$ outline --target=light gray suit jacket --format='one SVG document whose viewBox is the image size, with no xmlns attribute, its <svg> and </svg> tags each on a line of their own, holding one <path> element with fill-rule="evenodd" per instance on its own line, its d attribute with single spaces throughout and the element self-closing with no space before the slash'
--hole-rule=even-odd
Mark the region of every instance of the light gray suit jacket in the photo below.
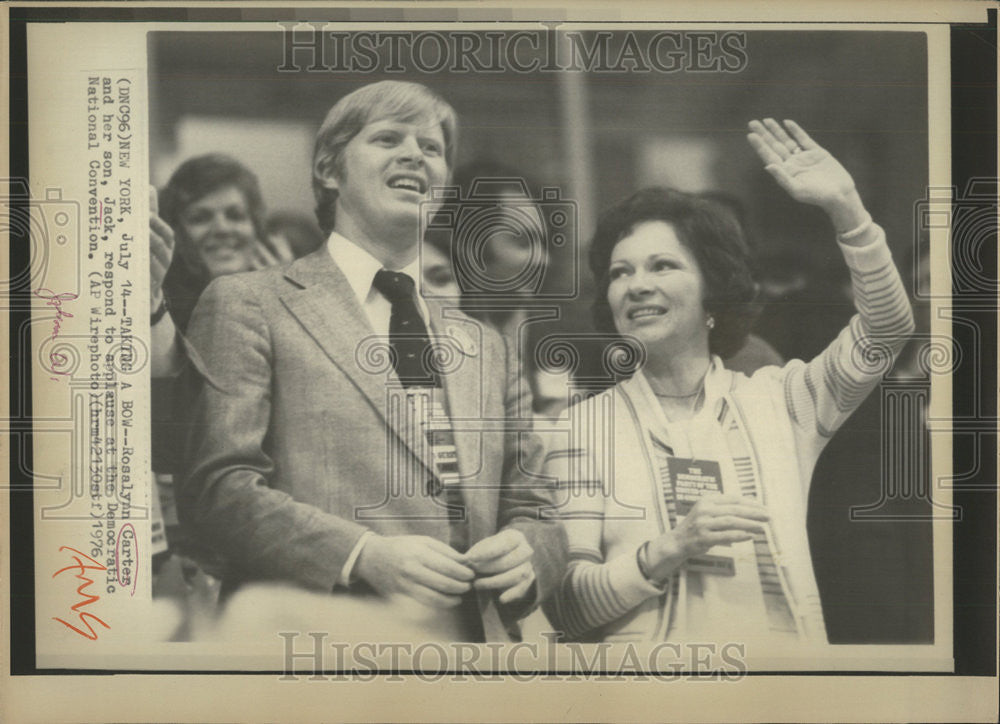
<svg viewBox="0 0 1000 724">
<path fill-rule="evenodd" d="M 408 425 L 405 408 L 387 410 L 389 389 L 399 385 L 385 353 L 385 339 L 378 341 L 343 273 L 324 248 L 284 267 L 218 278 L 206 289 L 189 324 L 188 337 L 207 379 L 193 400 L 188 470 L 178 496 L 182 522 L 227 560 L 228 580 L 283 580 L 307 588 L 333 592 L 347 558 L 366 529 L 384 535 L 421 534 L 449 542 L 447 512 L 426 490 L 436 474 L 417 426 Z M 454 310 L 429 302 L 432 333 L 451 341 L 447 372 L 442 378 L 448 412 L 453 424 L 471 545 L 508 525 L 522 530 L 533 548 L 539 602 L 554 591 L 565 566 L 565 536 L 560 526 L 539 514 L 552 503 L 547 486 L 526 472 L 537 468 L 538 446 L 530 433 L 513 431 L 512 424 L 530 414 L 529 389 L 519 373 L 516 357 L 497 333 Z M 492 595 L 480 595 L 480 608 L 488 641 L 517 637 L 509 615 L 500 616 Z"/>
</svg>

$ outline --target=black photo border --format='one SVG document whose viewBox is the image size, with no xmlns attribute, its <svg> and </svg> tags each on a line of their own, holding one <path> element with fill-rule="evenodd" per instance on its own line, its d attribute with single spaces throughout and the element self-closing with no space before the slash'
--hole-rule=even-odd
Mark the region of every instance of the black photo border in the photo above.
<svg viewBox="0 0 1000 724">
<path fill-rule="evenodd" d="M 953 374 L 953 400 L 974 401 L 986 425 L 979 428 L 976 476 L 954 492 L 953 504 L 964 512 L 961 520 L 953 522 L 954 673 L 933 676 L 996 676 L 997 594 L 997 447 L 995 381 L 997 377 L 997 306 L 980 307 L 962 312 L 979 327 L 982 355 L 978 361 L 982 385 L 972 378 L 971 348 L 962 349 L 966 367 Z M 28 230 L 10 229 L 10 272 L 11 294 L 9 301 L 10 387 L 9 549 L 11 572 L 9 664 L 12 676 L 125 674 L 272 674 L 282 672 L 70 669 L 38 669 L 35 664 L 34 506 L 31 480 L 23 464 L 33 459 L 31 428 L 31 346 L 23 334 L 31 315 L 27 270 L 31 259 Z M 973 179 L 992 179 L 995 188 L 997 176 L 997 9 L 989 9 L 986 24 L 951 24 L 951 173 L 953 186 L 961 192 Z M 28 116 L 27 27 L 29 23 L 98 22 L 249 22 L 237 6 L 211 8 L 157 7 L 13 7 L 9 9 L 9 195 L 12 206 L 27 215 L 27 197 L 15 188 L 16 180 L 28 178 Z M 751 675 L 917 675 L 921 672 L 747 672 Z M 955 469 L 968 468 L 970 449 L 967 440 L 955 435 L 953 443 Z M 997 246 L 982 248 L 979 258 L 986 275 L 996 274 Z M 305 17 L 316 10 L 288 6 L 273 9 L 274 18 Z M 270 19 L 260 7 L 255 9 L 252 22 Z M 954 296 L 953 303 L 961 308 L 962 296 Z M 967 416 L 970 410 L 954 410 Z"/>
</svg>

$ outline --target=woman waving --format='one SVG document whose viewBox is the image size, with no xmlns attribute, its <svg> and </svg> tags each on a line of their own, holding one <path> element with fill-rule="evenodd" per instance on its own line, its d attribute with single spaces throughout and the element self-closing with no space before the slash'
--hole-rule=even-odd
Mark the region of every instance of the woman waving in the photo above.
<svg viewBox="0 0 1000 724">
<path fill-rule="evenodd" d="M 910 307 L 880 227 L 871 220 L 846 169 L 792 121 L 751 121 L 749 142 L 776 181 L 797 201 L 821 207 L 828 214 L 852 277 L 857 314 L 817 358 L 761 368 L 750 377 L 725 369 L 720 359 L 743 345 L 754 318 L 754 287 L 747 248 L 736 223 L 714 205 L 695 196 L 663 188 L 645 188 L 609 210 L 601 217 L 590 251 L 590 267 L 596 278 L 595 321 L 600 330 L 618 333 L 636 344 L 642 364 L 632 377 L 571 409 L 567 444 L 547 455 L 546 472 L 560 481 L 562 517 L 568 534 L 572 562 L 547 615 L 572 639 L 652 641 L 782 639 L 826 642 L 825 627 L 806 534 L 806 511 L 812 468 L 828 439 L 875 386 L 914 327 Z"/>
</svg>

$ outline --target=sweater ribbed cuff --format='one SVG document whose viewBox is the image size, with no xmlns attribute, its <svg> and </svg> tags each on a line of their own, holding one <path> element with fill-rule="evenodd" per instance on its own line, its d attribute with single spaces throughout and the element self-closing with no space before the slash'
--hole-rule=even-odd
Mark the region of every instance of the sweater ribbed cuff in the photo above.
<svg viewBox="0 0 1000 724">
<path fill-rule="evenodd" d="M 637 549 L 607 562 L 609 584 L 628 611 L 652 596 L 663 594 L 664 589 L 655 585 L 645 578 L 639 568 L 637 561 Z"/>
<path fill-rule="evenodd" d="M 886 243 L 883 228 L 872 222 L 861 231 L 850 245 L 837 240 L 848 267 L 855 271 L 862 272 L 876 271 L 883 268 L 892 261 L 891 253 Z"/>
</svg>

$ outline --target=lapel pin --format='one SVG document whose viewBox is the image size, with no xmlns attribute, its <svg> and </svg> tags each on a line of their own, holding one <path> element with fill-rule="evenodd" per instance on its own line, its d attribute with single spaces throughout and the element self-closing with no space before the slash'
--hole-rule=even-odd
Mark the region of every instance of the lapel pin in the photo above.
<svg viewBox="0 0 1000 724">
<path fill-rule="evenodd" d="M 462 354 L 468 357 L 476 357 L 478 354 L 478 345 L 471 335 L 464 329 L 456 325 L 449 325 L 446 329 L 446 334 L 451 340 Z"/>
</svg>

